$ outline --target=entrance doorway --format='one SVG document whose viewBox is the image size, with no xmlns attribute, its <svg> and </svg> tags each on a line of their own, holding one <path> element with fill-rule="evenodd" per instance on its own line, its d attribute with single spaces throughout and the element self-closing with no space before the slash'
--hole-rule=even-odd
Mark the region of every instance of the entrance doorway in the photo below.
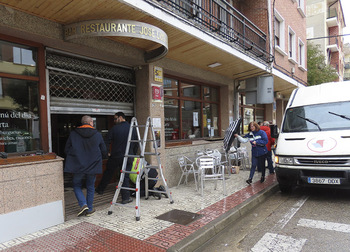
<svg viewBox="0 0 350 252">
<path fill-rule="evenodd" d="M 66 156 L 64 152 L 65 146 L 70 133 L 73 130 L 77 127 L 81 126 L 81 119 L 83 115 L 77 114 L 52 114 L 51 117 L 52 144 L 52 151 L 56 153 L 59 157 L 65 158 Z M 102 135 L 106 144 L 108 131 L 113 125 L 113 115 L 91 115 L 94 120 L 94 126 Z M 72 178 L 71 174 L 65 173 L 64 176 L 64 187 L 72 187 Z M 96 184 L 98 184 L 103 174 L 97 176 L 96 180 Z M 103 160 L 103 172 L 105 169 L 106 160 Z"/>
</svg>

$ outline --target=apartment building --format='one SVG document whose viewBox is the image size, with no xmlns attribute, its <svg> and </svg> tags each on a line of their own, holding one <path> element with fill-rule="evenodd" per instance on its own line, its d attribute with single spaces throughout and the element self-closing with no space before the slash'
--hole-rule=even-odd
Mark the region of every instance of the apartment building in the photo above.
<svg viewBox="0 0 350 252">
<path fill-rule="evenodd" d="M 343 11 L 341 1 L 337 0 L 307 0 L 306 4 L 307 12 L 307 38 L 309 42 L 319 46 L 325 57 L 327 64 L 335 68 L 338 73 L 338 81 L 343 81 L 344 77 L 344 57 L 343 38 L 342 36 L 345 25 L 345 20 Z"/>
<path fill-rule="evenodd" d="M 89 114 L 95 119 L 96 128 L 105 136 L 113 124 L 113 114 L 122 110 L 129 120 L 135 115 L 141 125 L 149 115 L 154 119 L 154 127 L 160 137 L 160 153 L 165 176 L 170 186 L 176 185 L 180 176 L 176 156 L 210 148 L 222 149 L 222 137 L 230 122 L 240 117 L 243 118 L 242 133 L 250 121 L 268 120 L 279 125 L 290 93 L 294 88 L 306 85 L 307 80 L 306 63 L 306 31 L 305 2 L 292 0 L 106 0 L 101 1 L 89 0 L 70 1 L 38 0 L 17 1 L 0 0 L 0 82 L 1 86 L 0 113 L 1 138 L 0 183 L 0 217 L 29 219 L 23 226 L 39 229 L 64 221 L 64 189 L 67 175 L 63 176 L 64 154 L 63 149 L 70 131 L 77 126 L 82 115 Z M 268 99 L 258 101 L 261 95 Z"/>
</svg>

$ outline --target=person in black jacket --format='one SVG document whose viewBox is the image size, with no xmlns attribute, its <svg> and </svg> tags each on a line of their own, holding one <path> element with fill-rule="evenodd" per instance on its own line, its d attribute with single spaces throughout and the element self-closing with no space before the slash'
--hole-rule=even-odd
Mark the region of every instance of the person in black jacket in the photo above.
<svg viewBox="0 0 350 252">
<path fill-rule="evenodd" d="M 128 136 L 130 128 L 130 124 L 125 120 L 125 115 L 123 112 L 119 112 L 114 115 L 114 120 L 116 124 L 110 129 L 108 133 L 108 137 L 107 146 L 111 145 L 111 149 L 107 163 L 106 169 L 100 182 L 96 189 L 97 194 L 102 194 L 116 171 L 120 171 L 122 167 L 127 144 L 128 140 Z M 132 202 L 132 198 L 130 198 L 130 190 L 121 189 L 122 199 L 122 204 L 126 204 Z M 134 143 L 130 143 L 129 154 L 134 155 L 136 154 L 136 149 L 134 148 L 138 146 Z M 129 176 L 124 176 L 122 187 L 129 187 Z M 131 171 L 133 158 L 128 158 L 128 161 L 126 165 L 126 170 Z M 135 130 L 133 130 L 132 138 L 133 140 L 137 139 Z"/>
<path fill-rule="evenodd" d="M 102 158 L 107 156 L 107 150 L 101 134 L 97 130 L 93 128 L 93 120 L 90 116 L 86 115 L 81 118 L 82 125 L 71 132 L 65 147 L 66 159 L 64 172 L 73 173 L 73 186 L 74 192 L 79 204 L 80 208 L 77 216 L 81 216 L 85 215 L 88 216 L 92 215 L 95 211 L 93 208 L 94 193 L 95 189 L 94 186 L 96 178 L 96 174 L 102 174 Z M 86 178 L 86 186 L 87 190 L 86 197 L 82 191 L 83 181 Z"/>
</svg>

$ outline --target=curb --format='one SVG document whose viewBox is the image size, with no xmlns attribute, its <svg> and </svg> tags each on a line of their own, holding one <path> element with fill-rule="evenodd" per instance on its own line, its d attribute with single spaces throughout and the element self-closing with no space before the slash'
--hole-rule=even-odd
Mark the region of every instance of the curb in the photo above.
<svg viewBox="0 0 350 252">
<path fill-rule="evenodd" d="M 225 213 L 218 218 L 214 220 L 204 227 L 190 235 L 176 244 L 171 247 L 166 251 L 171 252 L 187 252 L 194 251 L 216 235 L 228 226 L 233 224 L 237 219 L 245 215 L 249 211 L 256 207 L 260 203 L 262 202 L 268 197 L 279 190 L 278 183 L 276 182 L 270 186 L 264 189 L 244 202 Z"/>
</svg>

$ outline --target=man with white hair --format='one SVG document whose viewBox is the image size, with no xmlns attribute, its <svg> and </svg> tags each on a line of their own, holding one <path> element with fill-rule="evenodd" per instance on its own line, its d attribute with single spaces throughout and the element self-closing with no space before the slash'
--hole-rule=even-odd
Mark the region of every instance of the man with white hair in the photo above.
<svg viewBox="0 0 350 252">
<path fill-rule="evenodd" d="M 90 116 L 86 115 L 82 117 L 81 122 L 82 126 L 78 127 L 71 132 L 65 147 L 66 159 L 64 172 L 73 173 L 73 187 L 76 198 L 77 198 L 80 209 L 77 215 L 78 217 L 83 216 L 91 216 L 95 211 L 93 208 L 93 204 L 95 188 L 94 186 L 96 178 L 96 174 L 102 174 L 102 158 L 107 156 L 107 149 L 101 134 L 93 126 L 93 120 Z M 86 189 L 87 187 L 86 198 L 82 191 L 83 183 L 84 179 L 86 179 Z"/>
</svg>

